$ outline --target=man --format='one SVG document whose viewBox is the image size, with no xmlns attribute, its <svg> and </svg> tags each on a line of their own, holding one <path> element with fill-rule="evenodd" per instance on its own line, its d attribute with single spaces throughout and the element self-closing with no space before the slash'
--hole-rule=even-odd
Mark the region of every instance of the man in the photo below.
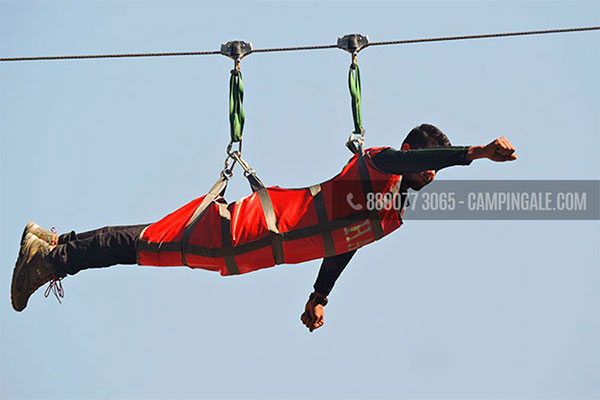
<svg viewBox="0 0 600 400">
<path fill-rule="evenodd" d="M 109 227 L 79 234 L 73 232 L 61 235 L 46 231 L 34 223 L 28 223 L 22 237 L 19 255 L 13 274 L 11 297 L 13 307 L 17 312 L 24 309 L 30 296 L 45 283 L 50 282 L 46 295 L 53 291 L 57 298 L 62 295 L 61 278 L 88 268 L 100 268 L 118 264 L 163 265 L 184 265 L 218 271 L 225 275 L 247 272 L 285 262 L 297 262 L 324 257 L 312 294 L 307 302 L 301 320 L 311 332 L 324 324 L 324 307 L 335 282 L 358 248 L 377 239 L 399 227 L 402 223 L 400 213 L 393 213 L 394 220 L 378 221 L 370 214 L 357 222 L 338 210 L 357 210 L 365 208 L 365 195 L 355 209 L 350 197 L 336 197 L 327 182 L 304 190 L 289 191 L 281 188 L 271 188 L 227 206 L 221 198 L 211 202 L 212 208 L 203 208 L 202 198 L 197 199 L 156 223 L 132 226 Z M 515 160 L 514 148 L 503 136 L 484 146 L 452 147 L 446 135 L 433 125 L 424 124 L 411 130 L 404 141 L 400 151 L 389 148 L 367 149 L 364 155 L 356 155 L 331 182 L 342 181 L 349 176 L 358 176 L 357 181 L 364 186 L 359 191 L 364 195 L 375 190 L 392 190 L 391 186 L 398 185 L 399 193 L 406 193 L 408 189 L 419 190 L 432 181 L 438 170 L 455 165 L 469 165 L 474 159 L 485 158 L 498 162 Z M 274 201 L 266 211 L 264 196 L 276 196 L 270 191 L 303 196 L 307 205 L 298 218 L 302 219 L 311 213 L 319 217 L 318 224 L 300 229 L 281 229 L 290 218 L 285 211 L 291 205 L 284 200 Z M 260 214 L 249 212 L 251 199 L 264 208 Z M 327 207 L 321 198 L 320 211 L 316 200 L 323 197 L 323 192 L 327 192 L 330 203 Z M 247 242 L 236 246 L 231 244 L 241 236 L 250 236 Z M 295 247 L 291 243 L 303 243 L 312 250 Z M 323 241 L 315 240 L 309 235 L 322 235 Z M 240 221 L 231 218 L 237 212 Z M 268 223 L 269 218 L 276 218 L 275 222 Z M 217 228 L 219 220 L 226 223 Z M 291 225 L 303 225 L 298 220 Z M 205 245 L 206 239 L 213 245 Z M 259 244 L 266 243 L 264 250 Z"/>
</svg>

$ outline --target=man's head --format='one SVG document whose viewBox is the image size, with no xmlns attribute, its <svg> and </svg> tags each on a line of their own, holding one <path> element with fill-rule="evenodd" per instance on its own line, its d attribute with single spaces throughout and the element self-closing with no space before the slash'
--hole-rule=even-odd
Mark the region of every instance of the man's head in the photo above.
<svg viewBox="0 0 600 400">
<path fill-rule="evenodd" d="M 433 125 L 427 124 L 423 124 L 412 129 L 403 141 L 402 147 L 403 151 L 406 144 L 410 146 L 410 149 L 418 149 L 430 147 L 448 147 L 452 145 L 447 137 L 440 129 Z"/>
<path fill-rule="evenodd" d="M 423 124 L 412 129 L 404 140 L 402 145 L 401 150 L 412 150 L 433 147 L 447 147 L 452 145 L 446 135 L 438 128 L 429 124 Z M 435 178 L 436 170 L 429 170 L 427 171 L 408 173 L 404 174 L 403 180 L 405 185 L 415 190 L 419 190 L 431 182 Z"/>
</svg>

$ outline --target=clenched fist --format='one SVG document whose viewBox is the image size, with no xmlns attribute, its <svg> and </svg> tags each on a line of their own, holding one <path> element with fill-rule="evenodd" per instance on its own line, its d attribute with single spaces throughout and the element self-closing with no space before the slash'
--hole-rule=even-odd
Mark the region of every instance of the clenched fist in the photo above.
<svg viewBox="0 0 600 400">
<path fill-rule="evenodd" d="M 469 148 L 469 153 L 468 158 L 472 160 L 480 158 L 487 158 L 493 161 L 500 162 L 517 160 L 517 155 L 514 155 L 515 149 L 509 141 L 505 137 L 501 137 L 484 146 L 474 146 Z"/>
<path fill-rule="evenodd" d="M 324 310 L 322 305 L 316 303 L 312 300 L 309 299 L 306 304 L 304 313 L 302 314 L 300 318 L 302 322 L 309 330 L 311 332 L 320 327 L 324 325 Z"/>
</svg>

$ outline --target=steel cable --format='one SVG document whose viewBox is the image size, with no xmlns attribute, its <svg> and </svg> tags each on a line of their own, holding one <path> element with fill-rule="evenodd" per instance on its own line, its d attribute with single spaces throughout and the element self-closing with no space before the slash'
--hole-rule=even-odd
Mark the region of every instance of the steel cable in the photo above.
<svg viewBox="0 0 600 400">
<path fill-rule="evenodd" d="M 591 27 L 584 27 L 560 29 L 529 31 L 485 34 L 458 36 L 426 38 L 390 41 L 370 42 L 367 47 L 376 46 L 408 44 L 475 39 L 536 35 L 587 31 L 600 30 L 600 26 L 593 26 Z M 113 58 L 138 57 L 157 57 L 180 56 L 189 56 L 220 55 L 221 51 L 198 51 L 196 52 L 173 52 L 151 53 L 113 54 L 87 55 L 59 56 L 12 57 L 8 58 L 0 58 L 0 62 L 19 61 L 71 60 L 72 59 L 90 59 Z M 307 46 L 285 47 L 258 49 L 251 50 L 251 53 L 258 53 L 311 50 L 316 50 L 338 48 L 336 44 L 332 45 L 323 45 Z"/>
</svg>

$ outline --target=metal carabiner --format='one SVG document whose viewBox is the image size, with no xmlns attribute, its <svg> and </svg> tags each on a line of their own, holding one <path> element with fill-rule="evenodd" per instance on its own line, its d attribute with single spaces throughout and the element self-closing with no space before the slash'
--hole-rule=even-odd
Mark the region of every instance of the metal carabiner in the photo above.
<svg viewBox="0 0 600 400">
<path fill-rule="evenodd" d="M 229 169 L 225 169 L 221 171 L 220 176 L 224 178 L 222 179 L 228 180 L 232 178 L 233 176 L 233 172 Z"/>
<path fill-rule="evenodd" d="M 248 176 L 250 174 L 254 172 L 253 170 L 248 164 L 241 156 L 241 153 L 238 151 L 233 151 L 231 155 L 234 159 L 234 160 L 238 162 L 240 166 L 244 169 L 244 176 Z"/>
<path fill-rule="evenodd" d="M 346 143 L 346 147 L 353 153 L 358 154 L 363 152 L 364 137 L 365 131 L 362 127 L 360 134 L 353 131 L 350 134 L 348 139 Z"/>
<path fill-rule="evenodd" d="M 234 142 L 230 142 L 227 147 L 226 149 L 227 157 L 225 158 L 223 171 L 222 169 L 221 174 L 221 176 L 225 179 L 230 179 L 233 175 L 233 169 L 237 161 L 236 160 L 231 154 L 231 150 L 233 143 Z"/>
</svg>

